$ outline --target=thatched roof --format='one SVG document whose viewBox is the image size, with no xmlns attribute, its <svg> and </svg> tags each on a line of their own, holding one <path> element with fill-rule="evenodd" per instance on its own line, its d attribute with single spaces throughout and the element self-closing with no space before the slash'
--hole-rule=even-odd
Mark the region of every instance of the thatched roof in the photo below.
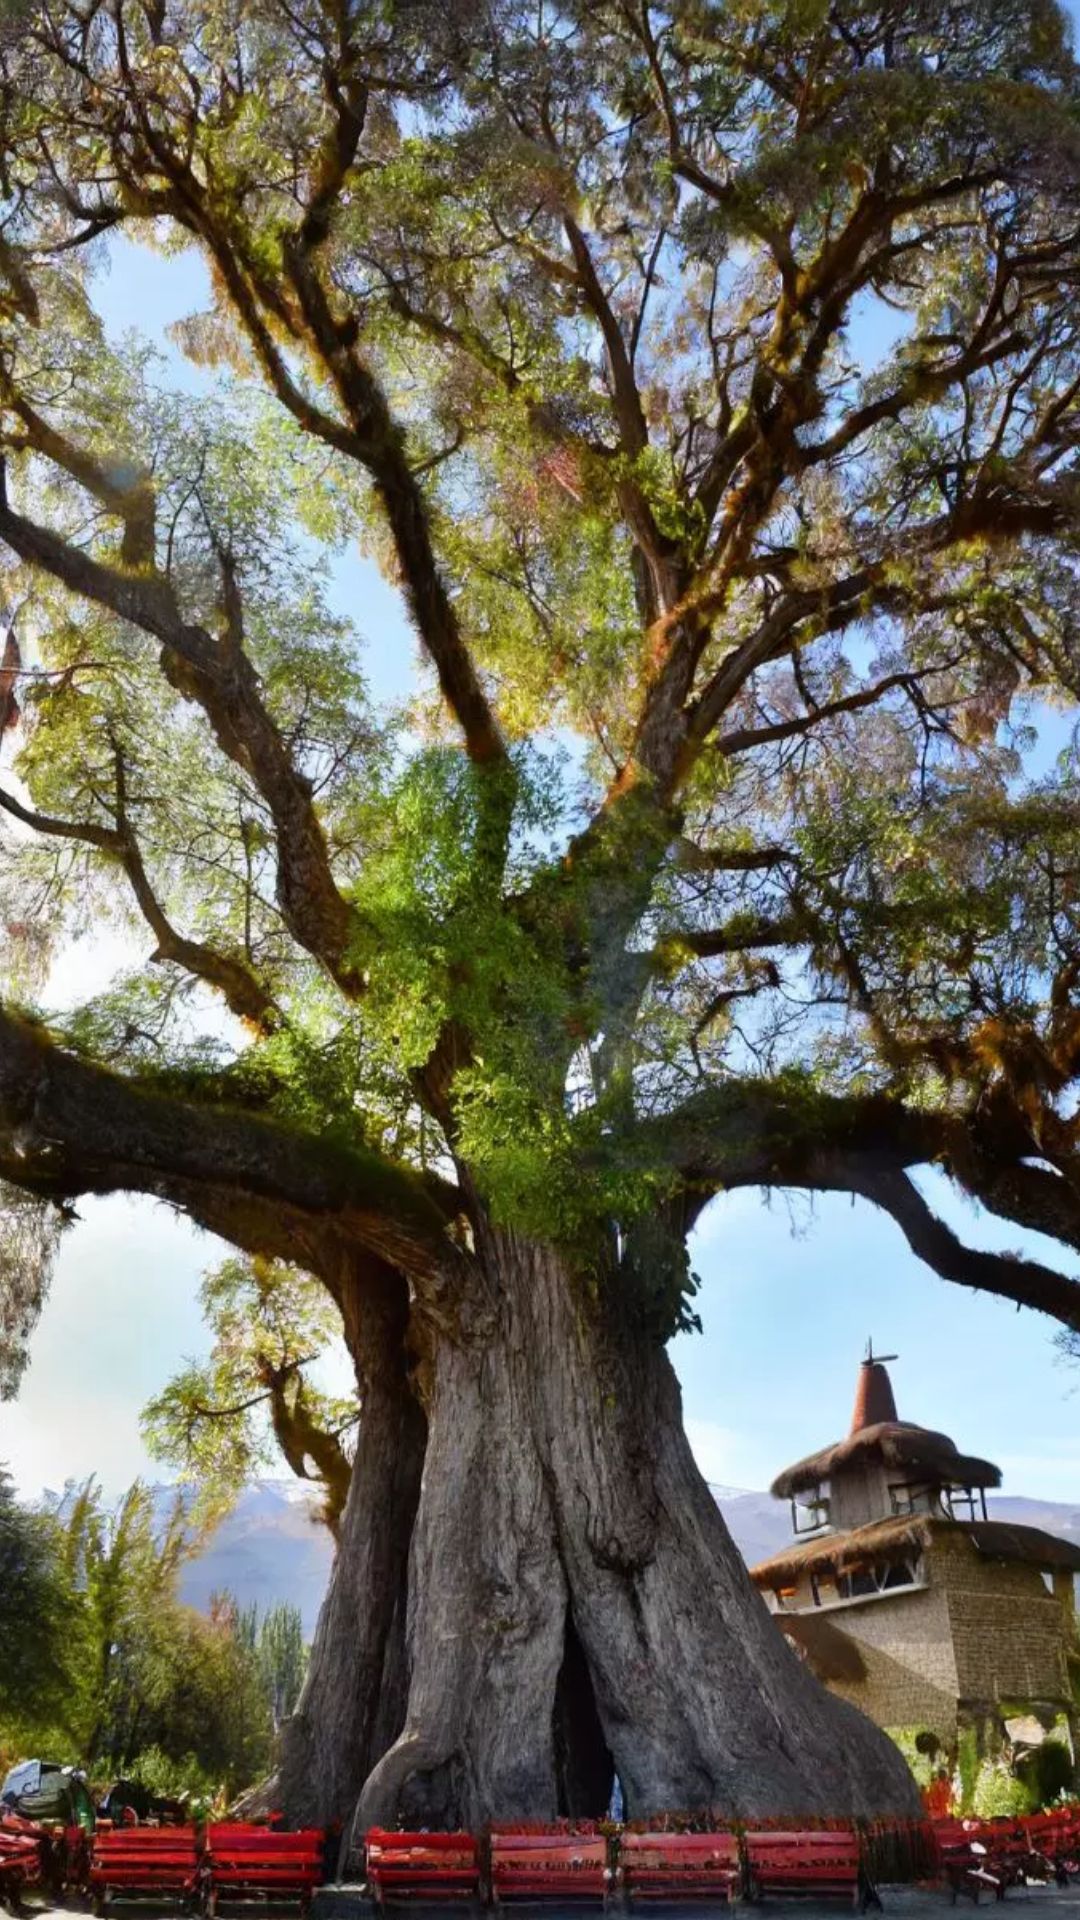
<svg viewBox="0 0 1080 1920">
<path fill-rule="evenodd" d="M 805 1614 L 778 1615 L 776 1622 L 804 1656 L 807 1664 L 818 1679 L 825 1683 L 858 1684 L 866 1678 L 865 1661 L 856 1641 L 825 1616 Z"/>
<path fill-rule="evenodd" d="M 794 1464 L 778 1476 L 770 1489 L 775 1498 L 788 1498 L 818 1486 L 841 1470 L 874 1461 L 903 1473 L 906 1479 L 919 1479 L 935 1485 L 959 1485 L 971 1487 L 997 1487 L 1001 1480 L 1000 1470 L 988 1461 L 960 1454 L 949 1436 L 907 1422 L 883 1421 L 864 1427 Z"/>
<path fill-rule="evenodd" d="M 930 1544 L 934 1537 L 965 1535 L 983 1557 L 1024 1562 L 1041 1568 L 1080 1571 L 1080 1546 L 1035 1528 L 994 1521 L 961 1522 L 916 1515 L 879 1520 L 842 1534 L 823 1534 L 804 1542 L 795 1542 L 750 1569 L 752 1579 L 762 1588 L 790 1587 L 812 1574 L 845 1573 L 872 1565 L 892 1564 L 909 1558 Z"/>
<path fill-rule="evenodd" d="M 749 1570 L 757 1586 L 768 1588 L 792 1586 L 811 1574 L 846 1572 L 872 1564 L 889 1564 L 907 1559 L 928 1544 L 934 1523 L 926 1516 L 905 1516 L 876 1521 L 844 1534 L 824 1534 L 804 1543 L 795 1542 Z"/>
<path fill-rule="evenodd" d="M 979 1521 L 965 1527 L 980 1553 L 985 1557 L 1034 1563 L 1049 1569 L 1080 1571 L 1080 1545 L 1034 1527 L 995 1521 Z"/>
</svg>

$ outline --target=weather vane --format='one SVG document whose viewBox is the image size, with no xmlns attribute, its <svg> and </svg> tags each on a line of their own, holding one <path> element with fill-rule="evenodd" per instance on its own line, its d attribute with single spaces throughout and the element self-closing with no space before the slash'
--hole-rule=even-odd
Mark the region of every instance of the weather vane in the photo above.
<svg viewBox="0 0 1080 1920">
<path fill-rule="evenodd" d="M 867 1342 L 864 1364 L 868 1365 L 881 1364 L 898 1359 L 898 1354 L 874 1355 L 871 1336 Z"/>
</svg>

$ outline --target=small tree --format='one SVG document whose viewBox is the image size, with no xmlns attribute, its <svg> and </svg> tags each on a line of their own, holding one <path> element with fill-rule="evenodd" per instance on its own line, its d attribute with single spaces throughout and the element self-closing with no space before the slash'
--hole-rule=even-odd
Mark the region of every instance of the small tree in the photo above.
<svg viewBox="0 0 1080 1920">
<path fill-rule="evenodd" d="M 0 1731 L 49 1726 L 64 1721 L 72 1673 L 69 1658 L 73 1622 L 59 1530 L 48 1515 L 30 1511 L 18 1503 L 9 1474 L 0 1467 L 0 1649 Z"/>
<path fill-rule="evenodd" d="M 298 1478 L 315 1481 L 324 1488 L 323 1515 L 335 1533 L 348 1490 L 352 1467 L 345 1443 L 358 1422 L 356 1403 L 332 1397 L 313 1387 L 305 1372 L 340 1334 L 341 1319 L 326 1291 L 312 1277 L 277 1260 L 232 1258 L 207 1276 L 201 1289 L 204 1314 L 214 1339 L 208 1360 L 187 1365 L 145 1409 L 143 1427 L 151 1451 L 197 1488 L 199 1516 L 209 1518 L 231 1502 L 254 1472 L 282 1456 Z"/>
<path fill-rule="evenodd" d="M 150 1490 L 136 1481 L 115 1508 L 109 1507 L 93 1480 L 67 1493 L 58 1513 L 64 1529 L 67 1580 L 72 1597 L 71 1640 L 77 1677 L 68 1712 L 80 1755 L 90 1766 L 121 1770 L 142 1745 L 151 1743 L 149 1726 L 167 1686 L 177 1616 L 176 1583 L 183 1559 L 194 1544 L 179 1497 L 161 1527 Z"/>
<path fill-rule="evenodd" d="M 300 1610 L 289 1603 L 280 1603 L 267 1611 L 261 1623 L 257 1645 L 259 1664 L 276 1734 L 294 1710 L 298 1701 L 307 1665 L 307 1648 L 304 1642 Z"/>
</svg>

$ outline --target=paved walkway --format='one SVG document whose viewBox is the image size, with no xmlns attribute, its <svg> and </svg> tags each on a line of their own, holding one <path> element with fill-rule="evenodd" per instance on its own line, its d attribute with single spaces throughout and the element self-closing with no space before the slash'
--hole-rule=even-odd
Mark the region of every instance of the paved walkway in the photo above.
<svg viewBox="0 0 1080 1920">
<path fill-rule="evenodd" d="M 1064 1889 L 1037 1886 L 1010 1888 L 1004 1906 L 1022 1920 L 1080 1920 L 1080 1887 L 1079 1883 Z M 886 1886 L 881 1889 L 885 1920 L 945 1920 L 945 1916 L 964 1917 L 973 1910 L 965 1899 L 954 1909 L 947 1894 L 931 1890 Z M 760 1913 L 762 1920 L 841 1920 L 850 1910 L 839 1902 L 799 1901 L 774 1901 L 747 1910 L 747 1915 Z M 357 1888 L 321 1888 L 315 1911 L 321 1920 L 364 1920 L 375 1911 Z M 147 1902 L 115 1902 L 110 1909 L 114 1920 L 175 1920 L 181 1910 L 174 1904 Z M 227 1905 L 222 1920 L 282 1920 L 286 1913 L 293 1920 L 296 1908 L 255 1902 Z M 665 1920 L 732 1920 L 728 1905 L 655 1905 Z M 53 1908 L 27 1902 L 27 1920 L 70 1920 L 77 1907 Z M 523 1906 L 527 1919 L 570 1920 L 551 1906 Z M 978 1904 L 984 1915 L 991 1910 L 1006 1920 L 1008 1915 L 987 1895 Z M 417 1903 L 408 1910 L 426 1916 L 436 1914 L 447 1920 L 448 1907 L 423 1909 Z M 582 1920 L 583 1908 L 574 1910 L 573 1920 Z"/>
<path fill-rule="evenodd" d="M 984 1894 L 978 1903 L 980 1913 L 1008 1920 L 1007 1907 L 1017 1920 L 1080 1920 L 1080 1881 L 1066 1889 L 1038 1886 L 1010 1888 L 1003 1905 Z M 973 1912 L 971 1901 L 962 1898 L 954 1908 L 947 1892 L 903 1886 L 882 1887 L 883 1920 L 964 1920 Z M 852 1909 L 841 1901 L 771 1900 L 758 1906 L 740 1902 L 734 1909 L 750 1920 L 844 1920 Z M 377 1911 L 357 1888 L 323 1887 L 316 1897 L 312 1920 L 362 1920 Z M 648 1913 L 656 1912 L 658 1920 L 732 1920 L 732 1908 L 726 1904 L 650 1902 Z M 521 1903 L 523 1920 L 582 1920 L 591 1910 L 580 1906 L 561 1915 L 553 1905 Z M 428 1920 L 447 1920 L 448 1907 L 410 1903 L 409 1912 Z M 609 1911 L 613 1916 L 622 1911 L 617 1903 Z M 236 1920 L 241 1920 L 242 1909 L 235 1909 Z"/>
</svg>

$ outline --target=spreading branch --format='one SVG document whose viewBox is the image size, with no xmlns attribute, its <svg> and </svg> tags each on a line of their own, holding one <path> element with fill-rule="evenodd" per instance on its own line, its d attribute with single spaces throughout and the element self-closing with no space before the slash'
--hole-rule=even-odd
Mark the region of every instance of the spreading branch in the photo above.
<svg viewBox="0 0 1080 1920">
<path fill-rule="evenodd" d="M 112 829 L 94 821 L 71 822 L 26 807 L 13 795 L 0 788 L 0 809 L 39 836 L 84 844 L 113 858 L 125 870 L 136 904 L 158 943 L 150 959 L 159 962 L 171 962 L 220 993 L 231 1012 L 261 1034 L 271 1033 L 280 1023 L 280 1014 L 270 993 L 247 966 L 234 957 L 181 934 L 173 925 L 154 890 L 118 788 L 118 826 Z"/>
<path fill-rule="evenodd" d="M 127 574 L 107 565 L 54 533 L 17 513 L 9 503 L 4 476 L 0 469 L 0 538 L 25 562 L 48 573 L 71 592 L 111 612 L 162 642 L 162 670 L 177 690 L 203 707 L 221 751 L 253 778 L 270 811 L 275 825 L 279 904 L 287 926 L 301 946 L 318 958 L 350 997 L 363 989 L 350 954 L 357 928 L 355 915 L 335 884 L 324 835 L 312 799 L 310 783 L 295 766 L 280 731 L 266 707 L 251 660 L 236 646 L 223 651 L 207 628 L 185 621 L 170 582 L 158 573 Z"/>
</svg>

